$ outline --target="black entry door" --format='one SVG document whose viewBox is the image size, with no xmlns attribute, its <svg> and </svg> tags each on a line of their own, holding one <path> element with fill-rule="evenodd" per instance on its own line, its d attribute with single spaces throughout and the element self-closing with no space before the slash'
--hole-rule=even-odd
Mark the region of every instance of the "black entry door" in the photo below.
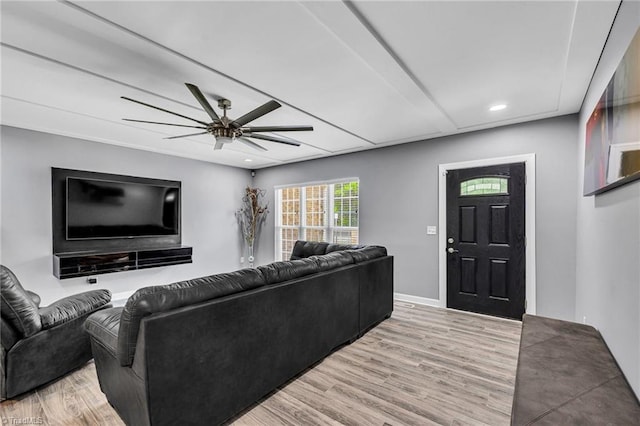
<svg viewBox="0 0 640 426">
<path fill-rule="evenodd" d="M 509 164 L 447 171 L 447 307 L 505 317 L 521 319 L 525 308 L 525 163 Z"/>
</svg>

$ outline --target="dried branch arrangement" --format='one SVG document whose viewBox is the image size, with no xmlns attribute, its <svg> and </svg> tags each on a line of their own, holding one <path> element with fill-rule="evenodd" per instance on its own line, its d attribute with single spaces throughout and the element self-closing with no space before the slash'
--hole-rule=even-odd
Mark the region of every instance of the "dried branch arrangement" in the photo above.
<svg viewBox="0 0 640 426">
<path fill-rule="evenodd" d="M 251 267 L 253 263 L 253 249 L 261 228 L 265 221 L 268 211 L 268 204 L 261 205 L 261 201 L 266 193 L 263 189 L 246 187 L 245 194 L 242 199 L 243 203 L 243 207 L 236 212 L 236 216 L 238 219 L 243 237 L 249 248 L 249 261 Z"/>
</svg>

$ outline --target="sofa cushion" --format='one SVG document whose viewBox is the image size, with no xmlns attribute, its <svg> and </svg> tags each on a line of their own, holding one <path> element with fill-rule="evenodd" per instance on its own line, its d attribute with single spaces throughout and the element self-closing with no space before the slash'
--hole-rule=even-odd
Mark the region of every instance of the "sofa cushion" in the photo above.
<svg viewBox="0 0 640 426">
<path fill-rule="evenodd" d="M 115 357 L 117 353 L 117 347 L 118 335 L 121 317 L 124 307 L 117 307 L 100 310 L 90 315 L 85 322 L 84 326 L 88 333 Z"/>
<path fill-rule="evenodd" d="M 356 250 L 347 250 L 346 252 L 350 254 L 353 258 L 355 263 L 361 262 L 380 257 L 386 256 L 387 252 L 386 248 L 381 246 L 366 246 Z"/>
<path fill-rule="evenodd" d="M 3 318 L 12 325 L 21 336 L 28 337 L 36 333 L 41 330 L 41 321 L 37 306 L 21 285 L 17 278 L 10 269 L 0 264 L 1 298 L 0 312 Z"/>
<path fill-rule="evenodd" d="M 312 259 L 305 258 L 296 260 L 275 262 L 267 265 L 259 266 L 258 268 L 262 273 L 267 284 L 272 284 L 286 281 L 318 272 L 318 264 Z"/>
<path fill-rule="evenodd" d="M 327 246 L 325 254 L 331 253 L 336 251 L 353 250 L 361 248 L 365 246 L 357 245 L 335 244 L 332 243 Z"/>
<path fill-rule="evenodd" d="M 355 263 L 353 257 L 350 253 L 342 251 L 337 251 L 319 256 L 312 256 L 308 259 L 315 261 L 318 267 L 318 271 L 324 271 L 334 269 L 346 265 Z"/>
<path fill-rule="evenodd" d="M 143 317 L 156 313 L 163 312 L 259 287 L 266 284 L 264 277 L 258 269 L 244 269 L 235 272 L 225 273 L 164 285 L 141 288 L 134 293 L 127 301 L 122 312 L 118 337 L 118 357 L 122 366 L 131 365 L 134 357 L 140 322 Z"/>
<path fill-rule="evenodd" d="M 290 260 L 295 260 L 309 257 L 315 255 L 321 255 L 325 254 L 329 243 L 324 242 L 308 241 L 304 241 L 298 240 L 294 245 L 291 255 Z"/>
</svg>

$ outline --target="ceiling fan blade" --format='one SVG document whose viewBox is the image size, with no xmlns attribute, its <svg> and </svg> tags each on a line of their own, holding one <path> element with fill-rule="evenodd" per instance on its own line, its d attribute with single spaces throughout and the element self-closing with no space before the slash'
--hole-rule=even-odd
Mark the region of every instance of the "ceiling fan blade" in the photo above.
<svg viewBox="0 0 640 426">
<path fill-rule="evenodd" d="M 294 146 L 300 146 L 301 143 L 293 139 L 270 135 L 264 135 L 249 133 L 244 133 L 244 137 L 245 136 L 252 138 L 270 141 L 280 143 L 286 144 Z"/>
<path fill-rule="evenodd" d="M 236 140 L 244 144 L 253 148 L 258 149 L 264 151 L 268 151 L 268 149 L 250 140 L 245 138 L 240 137 L 236 139 Z"/>
<path fill-rule="evenodd" d="M 313 131 L 313 126 L 257 126 L 255 127 L 248 127 L 242 128 L 243 131 L 254 132 L 270 132 L 293 131 Z"/>
<path fill-rule="evenodd" d="M 159 122 L 142 120 L 130 119 L 124 118 L 121 120 L 132 122 L 146 123 L 153 124 L 169 125 L 172 126 L 185 127 L 192 128 L 205 129 L 208 127 L 200 126 L 195 126 L 178 124 L 170 123 Z"/>
<path fill-rule="evenodd" d="M 199 132 L 201 133 L 196 133 L 183 135 L 175 136 L 164 138 L 165 139 L 173 139 L 182 138 L 199 135 L 208 134 L 208 132 Z"/>
<path fill-rule="evenodd" d="M 184 83 L 198 101 L 207 114 L 211 117 L 214 122 L 218 121 L 219 123 L 220 118 L 206 99 L 198 87 L 194 85 L 189 83 Z"/>
<path fill-rule="evenodd" d="M 155 109 L 171 114 L 190 120 L 206 126 L 210 123 L 205 122 L 185 116 L 181 114 L 177 113 L 158 107 L 139 101 L 123 96 L 121 96 L 121 98 L 126 100 L 146 106 Z"/>
<path fill-rule="evenodd" d="M 216 140 L 216 142 L 214 146 L 214 150 L 219 150 L 223 148 L 224 143 L 218 140 Z"/>
<path fill-rule="evenodd" d="M 272 100 L 255 109 L 230 123 L 233 128 L 238 128 L 268 113 L 282 106 L 281 104 L 274 100 Z"/>
</svg>

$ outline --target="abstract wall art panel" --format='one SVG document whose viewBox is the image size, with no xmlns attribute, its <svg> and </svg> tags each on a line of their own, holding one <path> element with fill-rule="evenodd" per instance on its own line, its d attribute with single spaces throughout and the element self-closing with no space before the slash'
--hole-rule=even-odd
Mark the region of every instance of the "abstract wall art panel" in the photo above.
<svg viewBox="0 0 640 426">
<path fill-rule="evenodd" d="M 636 33 L 615 72 L 586 124 L 585 168 L 583 194 L 586 196 L 600 193 L 640 178 L 640 28 Z"/>
</svg>

